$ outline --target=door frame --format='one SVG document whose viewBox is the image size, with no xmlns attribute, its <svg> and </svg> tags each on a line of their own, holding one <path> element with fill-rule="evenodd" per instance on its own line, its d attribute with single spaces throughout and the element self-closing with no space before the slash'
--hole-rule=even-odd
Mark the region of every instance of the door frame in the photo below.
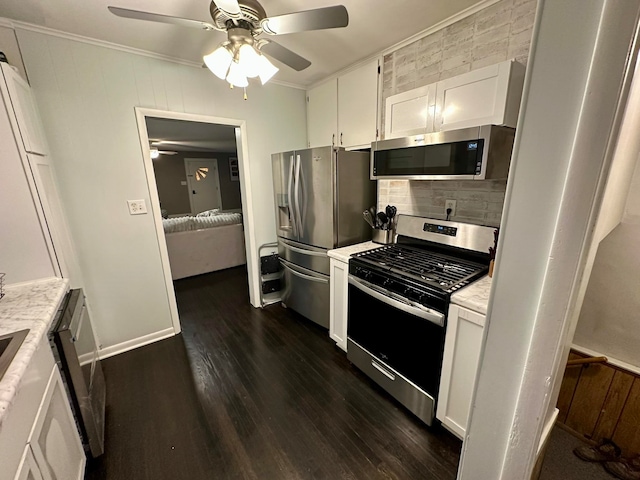
<svg viewBox="0 0 640 480">
<path fill-rule="evenodd" d="M 172 323 L 175 334 L 181 333 L 181 329 L 175 293 L 162 221 L 159 197 L 150 150 L 149 138 L 145 118 L 149 117 L 233 126 L 235 127 L 237 155 L 238 159 L 246 252 L 250 301 L 254 305 L 259 304 L 258 292 L 252 287 L 252 279 L 259 278 L 259 263 L 257 243 L 255 232 L 253 201 L 251 185 L 246 121 L 221 117 L 177 112 L 139 107 L 134 107 L 143 157 L 143 163 L 149 192 L 149 196 L 159 250 Z"/>
<path fill-rule="evenodd" d="M 218 162 L 217 158 L 184 158 L 184 163 L 187 182 L 189 190 L 188 194 L 189 198 L 191 213 L 193 215 L 200 212 L 195 212 L 193 204 L 193 190 L 189 173 L 188 165 L 190 161 L 211 161 L 216 163 L 216 175 L 215 180 L 218 188 L 216 194 L 220 211 L 223 208 L 222 203 L 220 182 L 219 173 Z"/>
</svg>

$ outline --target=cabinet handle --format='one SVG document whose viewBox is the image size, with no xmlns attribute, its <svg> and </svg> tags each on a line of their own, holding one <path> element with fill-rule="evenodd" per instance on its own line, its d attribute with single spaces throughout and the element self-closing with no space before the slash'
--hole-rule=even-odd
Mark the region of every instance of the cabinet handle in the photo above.
<svg viewBox="0 0 640 480">
<path fill-rule="evenodd" d="M 341 131 L 340 136 L 340 145 L 343 145 L 343 134 Z"/>
<path fill-rule="evenodd" d="M 332 146 L 335 146 L 335 134 L 332 134 Z"/>
</svg>

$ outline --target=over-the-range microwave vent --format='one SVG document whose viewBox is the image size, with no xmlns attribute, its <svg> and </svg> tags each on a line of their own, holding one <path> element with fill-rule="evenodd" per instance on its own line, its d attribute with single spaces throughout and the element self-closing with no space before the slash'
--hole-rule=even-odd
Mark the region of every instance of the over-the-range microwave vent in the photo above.
<svg viewBox="0 0 640 480">
<path fill-rule="evenodd" d="M 515 134 L 514 128 L 492 125 L 484 126 L 391 139 L 373 143 L 371 152 L 370 173 L 372 179 L 441 180 L 474 180 L 507 179 Z"/>
</svg>

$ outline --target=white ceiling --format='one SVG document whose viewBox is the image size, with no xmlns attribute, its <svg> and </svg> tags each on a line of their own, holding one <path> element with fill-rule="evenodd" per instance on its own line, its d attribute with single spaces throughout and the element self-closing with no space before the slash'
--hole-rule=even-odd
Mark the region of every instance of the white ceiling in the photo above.
<svg viewBox="0 0 640 480">
<path fill-rule="evenodd" d="M 275 79 L 280 81 L 305 86 L 318 81 L 358 61 L 381 51 L 475 4 L 479 0 L 259 0 L 270 16 L 340 4 L 345 5 L 351 18 L 347 28 L 299 33 L 273 37 L 278 42 L 310 60 L 312 65 L 300 73 L 282 65 Z M 226 38 L 225 33 L 203 31 L 182 27 L 116 17 L 106 10 L 108 5 L 211 22 L 208 0 L 1 0 L 0 5 L 0 16 L 75 34 L 149 51 L 184 60 L 201 63 L 203 55 L 209 53 Z"/>
<path fill-rule="evenodd" d="M 194 152 L 199 151 L 208 152 L 206 151 L 232 153 L 236 152 L 235 128 L 231 126 L 187 121 L 147 117 L 146 122 L 148 134 L 151 144 L 161 150 Z"/>
</svg>

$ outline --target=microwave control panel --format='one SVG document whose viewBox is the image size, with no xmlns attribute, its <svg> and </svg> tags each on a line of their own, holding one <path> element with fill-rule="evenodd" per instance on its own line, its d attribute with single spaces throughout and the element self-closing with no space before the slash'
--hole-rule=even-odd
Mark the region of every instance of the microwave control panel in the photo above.
<svg viewBox="0 0 640 480">
<path fill-rule="evenodd" d="M 423 231 L 427 232 L 432 233 L 440 234 L 455 237 L 457 234 L 457 227 L 452 227 L 435 224 L 429 223 L 424 223 L 423 227 Z"/>
</svg>

